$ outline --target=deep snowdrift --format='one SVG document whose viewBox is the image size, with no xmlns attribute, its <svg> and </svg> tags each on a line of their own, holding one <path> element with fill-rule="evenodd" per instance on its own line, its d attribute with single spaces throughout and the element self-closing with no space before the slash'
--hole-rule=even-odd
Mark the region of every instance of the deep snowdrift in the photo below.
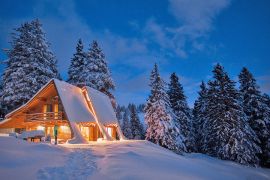
<svg viewBox="0 0 270 180">
<path fill-rule="evenodd" d="M 200 154 L 189 154 L 185 156 L 181 156 L 148 142 L 144 141 L 135 141 L 105 142 L 83 145 L 71 145 L 57 146 L 51 145 L 30 143 L 10 137 L 0 137 L 0 169 L 1 179 L 14 179 L 18 178 L 23 179 L 220 179 L 270 179 L 270 170 L 268 169 L 245 167 L 229 161 L 223 161 Z"/>
<path fill-rule="evenodd" d="M 16 137 L 6 137 L 0 136 L 0 179 L 37 179 L 37 173 L 40 168 L 50 166 L 61 166 L 65 163 L 65 159 L 64 155 L 69 153 L 69 150 L 59 147 L 55 147 L 54 145 L 50 145 L 38 143 L 32 143 L 19 139 L 14 138 Z"/>
</svg>

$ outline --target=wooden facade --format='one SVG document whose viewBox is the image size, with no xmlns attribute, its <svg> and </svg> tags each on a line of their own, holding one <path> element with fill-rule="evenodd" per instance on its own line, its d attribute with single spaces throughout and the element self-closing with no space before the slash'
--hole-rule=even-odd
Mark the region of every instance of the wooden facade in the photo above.
<svg viewBox="0 0 270 180">
<path fill-rule="evenodd" d="M 49 137 L 54 138 L 54 128 L 57 124 L 58 128 L 58 138 L 64 142 L 69 139 L 73 138 L 73 133 L 66 115 L 65 110 L 58 95 L 58 92 L 53 81 L 50 83 L 33 97 L 27 104 L 16 110 L 7 115 L 7 122 L 0 125 L 0 128 L 14 128 L 19 133 L 23 131 L 38 130 L 44 130 L 46 136 L 51 136 Z M 96 122 L 82 122 L 78 124 L 82 134 L 86 140 L 91 141 L 96 141 L 100 138 L 104 138 Z M 108 133 L 115 141 L 117 137 L 117 128 L 116 124 L 105 126 Z"/>
<path fill-rule="evenodd" d="M 81 131 L 83 135 L 86 139 L 86 140 L 91 141 L 97 141 L 98 138 L 103 138 L 103 136 L 97 124 L 95 123 L 80 123 L 79 126 Z M 115 140 L 117 139 L 117 131 L 116 126 L 109 125 L 111 126 L 105 126 L 106 129 L 109 135 Z"/>
</svg>

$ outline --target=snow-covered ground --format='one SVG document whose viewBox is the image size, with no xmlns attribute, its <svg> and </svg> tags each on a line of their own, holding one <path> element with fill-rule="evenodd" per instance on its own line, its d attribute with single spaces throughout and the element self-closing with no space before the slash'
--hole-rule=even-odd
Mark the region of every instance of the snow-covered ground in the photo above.
<svg viewBox="0 0 270 180">
<path fill-rule="evenodd" d="M 146 141 L 128 141 L 101 143 L 97 143 L 86 145 L 69 145 L 57 146 L 38 143 L 31 143 L 17 139 L 13 137 L 0 137 L 0 179 L 93 179 L 184 179 L 255 179 L 270 179 L 270 169 L 253 168 L 242 166 L 232 162 L 219 160 L 202 154 L 189 154 L 182 156 L 173 153 L 165 149 Z"/>
</svg>

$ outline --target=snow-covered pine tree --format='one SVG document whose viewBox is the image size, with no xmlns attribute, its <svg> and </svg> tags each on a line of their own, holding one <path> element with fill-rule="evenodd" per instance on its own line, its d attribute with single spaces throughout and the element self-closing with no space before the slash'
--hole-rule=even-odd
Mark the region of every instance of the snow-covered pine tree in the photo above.
<svg viewBox="0 0 270 180">
<path fill-rule="evenodd" d="M 86 62 L 86 54 L 83 50 L 83 44 L 81 39 L 79 39 L 76 47 L 76 51 L 71 60 L 71 63 L 68 70 L 68 82 L 76 86 L 81 86 L 85 85 L 85 81 L 83 77 L 83 74 Z"/>
<path fill-rule="evenodd" d="M 31 94 L 30 87 L 24 86 L 29 82 L 31 82 L 26 75 L 29 71 L 26 67 L 27 67 L 30 54 L 28 47 L 30 42 L 31 32 L 31 25 L 27 22 L 23 24 L 12 33 L 11 49 L 7 51 L 8 59 L 5 63 L 6 63 L 6 67 L 3 74 L 3 90 L 1 98 L 3 105 L 7 111 L 10 111 L 21 105 L 23 103 L 25 103 L 30 96 L 29 93 Z M 21 88 L 24 87 L 26 88 Z"/>
<path fill-rule="evenodd" d="M 129 117 L 129 110 L 127 109 L 125 109 L 123 117 L 123 122 L 122 129 L 123 133 L 126 138 L 131 139 L 133 138 L 131 128 Z"/>
<path fill-rule="evenodd" d="M 111 77 L 111 74 L 108 68 L 107 63 L 105 59 L 105 56 L 98 44 L 97 41 L 93 41 L 93 42 L 90 46 L 89 52 L 87 54 L 86 65 L 84 69 L 83 76 L 85 80 L 86 85 L 98 90 L 104 93 L 110 97 L 113 107 L 116 108 L 116 103 L 115 98 L 112 93 L 111 91 L 115 89 L 115 86 L 113 81 Z"/>
<path fill-rule="evenodd" d="M 270 137 L 268 137 L 268 141 L 265 142 L 265 147 L 262 149 L 264 157 L 263 155 L 264 160 L 265 159 L 267 159 L 263 165 L 269 168 L 270 168 L 270 156 L 269 158 L 270 154 L 269 150 L 270 148 Z M 268 113 L 268 118 L 270 117 L 269 113 L 270 103 L 270 97 L 269 95 L 264 93 L 262 97 L 263 99 L 264 104 L 268 105 L 267 106 L 267 107 L 264 112 L 264 116 L 267 116 Z M 268 158 L 264 158 L 267 156 L 268 156 Z M 269 130 L 270 132 L 270 128 L 269 126 Z M 268 154 L 266 153 L 268 150 Z"/>
<path fill-rule="evenodd" d="M 177 76 L 175 73 L 172 73 L 170 77 L 170 81 L 167 94 L 168 93 L 170 101 L 171 106 L 173 111 L 176 116 L 176 124 L 178 127 L 181 135 L 182 135 L 184 142 L 181 143 L 184 143 L 186 147 L 188 152 L 194 151 L 195 150 L 194 145 L 194 141 L 193 134 L 192 129 L 193 131 L 192 125 L 192 121 L 190 113 L 190 108 L 189 108 L 186 100 L 186 96 L 184 94 L 183 86 L 181 85 Z"/>
<path fill-rule="evenodd" d="M 116 117 L 121 128 L 122 128 L 123 116 L 122 115 L 121 106 L 119 105 L 117 105 L 116 110 Z"/>
<path fill-rule="evenodd" d="M 49 43 L 45 39 L 45 33 L 43 32 L 41 23 L 37 19 L 29 23 L 27 22 L 21 25 L 21 27 L 15 29 L 15 31 L 13 34 L 11 42 L 11 49 L 7 51 L 8 58 L 6 62 L 6 67 L 3 74 L 3 91 L 1 99 L 5 108 L 8 112 L 27 102 L 36 92 L 52 78 L 59 78 L 59 75 L 57 71 L 55 57 L 49 49 Z"/>
<path fill-rule="evenodd" d="M 259 156 L 261 161 L 261 165 L 266 166 L 270 166 L 270 149 L 269 145 L 270 133 L 270 107 L 269 107 L 261 94 L 261 93 L 255 79 L 248 69 L 244 67 L 239 75 L 240 89 L 242 100 L 244 111 L 248 118 L 248 120 L 249 124 L 254 131 L 258 137 L 260 141 L 261 142 L 257 144 L 261 147 L 263 153 Z"/>
<path fill-rule="evenodd" d="M 43 84 L 48 82 L 48 79 L 55 78 L 61 79 L 60 75 L 57 68 L 57 62 L 56 58 L 52 52 L 49 48 L 50 44 L 46 41 L 45 34 L 42 28 L 42 25 L 38 19 L 32 21 L 31 24 L 33 28 L 33 34 L 34 38 L 32 42 L 33 46 L 34 46 L 32 50 L 33 50 L 32 54 L 34 59 L 40 64 L 37 66 L 36 62 L 32 64 L 35 70 L 36 70 L 38 75 L 37 80 L 38 83 Z M 40 88 L 36 89 L 39 90 Z"/>
<path fill-rule="evenodd" d="M 194 122 L 193 120 L 194 128 L 195 140 L 198 153 L 199 152 L 203 152 L 202 149 L 204 143 L 204 139 L 203 138 L 206 133 L 205 130 L 204 125 L 206 121 L 206 111 L 207 103 L 206 105 L 207 99 L 207 88 L 203 80 L 200 86 L 200 91 L 198 92 L 199 96 L 197 100 L 195 101 L 194 106 L 193 112 Z"/>
<path fill-rule="evenodd" d="M 132 135 L 133 139 L 137 139 L 138 140 L 143 139 L 144 135 L 143 127 L 140 121 L 137 113 L 137 109 L 135 105 L 136 104 L 131 104 L 130 111 L 130 122 Z"/>
<path fill-rule="evenodd" d="M 3 106 L 2 100 L 0 98 L 0 120 L 4 119 L 5 114 L 5 110 Z M 3 85 L 2 78 L 0 78 L 0 97 L 2 97 L 3 91 Z"/>
<path fill-rule="evenodd" d="M 137 110 L 138 112 L 143 113 L 144 111 L 144 109 L 145 105 L 143 104 L 141 104 L 137 106 Z"/>
<path fill-rule="evenodd" d="M 151 73 L 150 80 L 151 93 L 147 101 L 145 108 L 145 120 L 147 124 L 146 136 L 146 140 L 148 140 L 159 145 L 179 153 L 183 152 L 185 149 L 182 138 L 179 134 L 179 130 L 175 123 L 175 116 L 171 108 L 168 96 L 165 89 L 165 83 L 161 78 L 159 74 L 157 64 L 155 64 L 153 69 Z"/>
<path fill-rule="evenodd" d="M 205 138 L 207 140 L 206 145 L 204 150 L 207 154 L 221 158 L 221 159 L 232 160 L 242 164 L 249 165 L 257 165 L 259 161 L 257 154 L 261 152 L 260 147 L 255 143 L 259 140 L 256 135 L 249 125 L 248 125 L 246 117 L 240 102 L 240 96 L 238 92 L 235 88 L 235 84 L 228 76 L 221 65 L 217 64 L 214 68 L 213 72 L 214 76 L 214 79 L 208 83 L 207 113 L 206 129 L 207 127 Z"/>
<path fill-rule="evenodd" d="M 269 107 L 270 107 L 270 96 L 268 94 L 264 93 L 263 96 L 263 100 L 265 104 Z"/>
</svg>

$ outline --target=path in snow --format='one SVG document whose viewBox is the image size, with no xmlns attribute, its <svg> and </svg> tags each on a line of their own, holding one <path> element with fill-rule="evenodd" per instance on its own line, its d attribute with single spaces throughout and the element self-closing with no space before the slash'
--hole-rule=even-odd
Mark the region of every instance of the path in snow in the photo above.
<svg viewBox="0 0 270 180">
<path fill-rule="evenodd" d="M 94 162 L 95 158 L 92 154 L 90 149 L 77 149 L 67 155 L 67 160 L 64 166 L 56 167 L 47 167 L 39 170 L 37 174 L 37 179 L 43 180 L 52 179 L 87 179 L 97 168 L 95 161 Z"/>
<path fill-rule="evenodd" d="M 79 145 L 64 145 L 58 146 L 40 143 L 32 143 L 20 140 L 13 137 L 0 137 L 0 179 L 6 179 L 10 180 L 21 179 L 35 179 L 44 180 L 48 179 L 61 180 L 71 179 L 72 180 L 84 180 L 88 179 L 99 180 L 107 179 L 128 180 L 171 179 L 186 179 L 233 180 L 244 180 L 248 179 L 260 180 L 270 180 L 270 169 L 258 168 L 254 168 L 240 165 L 231 161 L 224 161 L 201 154 L 192 153 L 181 156 L 161 147 L 146 141 L 133 141 L 99 142 L 91 144 Z"/>
</svg>

